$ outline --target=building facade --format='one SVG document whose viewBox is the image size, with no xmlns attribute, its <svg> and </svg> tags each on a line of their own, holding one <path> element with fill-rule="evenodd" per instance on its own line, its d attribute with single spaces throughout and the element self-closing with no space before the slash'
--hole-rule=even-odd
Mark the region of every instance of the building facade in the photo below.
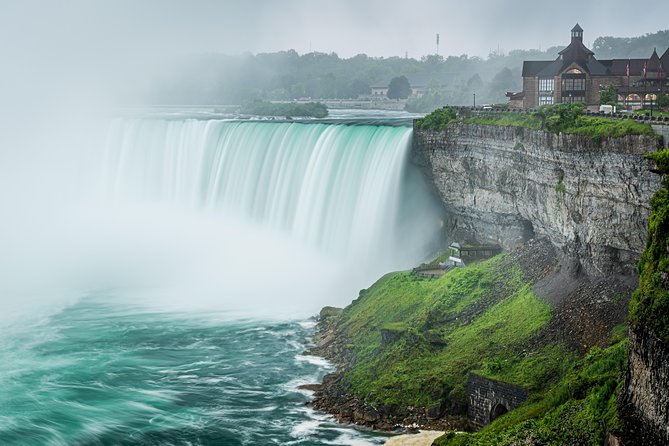
<svg viewBox="0 0 669 446">
<path fill-rule="evenodd" d="M 558 58 L 553 61 L 524 61 L 522 70 L 523 84 L 523 93 L 508 93 L 511 107 L 533 108 L 563 102 L 583 102 L 591 111 L 599 108 L 601 91 L 609 86 L 613 86 L 619 103 L 624 103 L 627 108 L 636 109 L 649 106 L 656 100 L 659 94 L 669 92 L 667 73 L 669 66 L 669 48 L 659 57 L 655 49 L 648 59 L 623 59 L 601 60 L 596 59 L 594 53 L 583 44 L 583 29 L 577 24 L 571 31 L 571 43 L 559 53 Z"/>
</svg>

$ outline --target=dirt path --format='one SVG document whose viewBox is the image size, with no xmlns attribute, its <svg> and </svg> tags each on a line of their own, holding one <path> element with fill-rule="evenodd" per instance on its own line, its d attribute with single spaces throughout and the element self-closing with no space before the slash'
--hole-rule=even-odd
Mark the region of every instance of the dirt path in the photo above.
<svg viewBox="0 0 669 446">
<path fill-rule="evenodd" d="M 399 435 L 391 438 L 383 444 L 387 446 L 431 446 L 433 441 L 438 437 L 444 434 L 444 432 L 436 431 L 421 431 L 420 433 L 416 434 Z"/>
</svg>

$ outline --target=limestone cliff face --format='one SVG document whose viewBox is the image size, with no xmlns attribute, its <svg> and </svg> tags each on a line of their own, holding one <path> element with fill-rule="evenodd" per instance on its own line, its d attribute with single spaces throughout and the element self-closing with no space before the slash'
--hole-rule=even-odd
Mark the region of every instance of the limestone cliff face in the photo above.
<svg viewBox="0 0 669 446">
<path fill-rule="evenodd" d="M 630 330 L 630 346 L 628 370 L 621 398 L 623 405 L 623 414 L 627 421 L 626 444 L 669 445 L 669 347 L 645 326 L 633 325 Z"/>
<path fill-rule="evenodd" d="M 657 142 L 649 136 L 629 136 L 621 138 L 605 138 L 599 143 L 586 136 L 554 134 L 532 129 L 454 123 L 442 132 L 419 130 L 414 131 L 413 159 L 431 179 L 448 214 L 447 231 L 452 239 L 473 239 L 479 242 L 496 242 L 508 250 L 533 237 L 546 237 L 568 256 L 578 261 L 588 274 L 634 274 L 636 262 L 644 248 L 651 196 L 659 187 L 659 177 L 649 172 L 651 165 L 642 155 L 657 150 Z"/>
</svg>

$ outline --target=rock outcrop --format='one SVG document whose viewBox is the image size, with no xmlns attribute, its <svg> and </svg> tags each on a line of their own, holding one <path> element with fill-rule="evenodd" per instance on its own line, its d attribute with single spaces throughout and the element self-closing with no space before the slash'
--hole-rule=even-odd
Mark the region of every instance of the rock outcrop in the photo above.
<svg viewBox="0 0 669 446">
<path fill-rule="evenodd" d="M 576 260 L 588 275 L 635 275 L 635 264 L 644 248 L 651 196 L 659 188 L 659 177 L 649 172 L 650 164 L 642 155 L 657 150 L 657 142 L 652 136 L 628 136 L 621 138 L 602 138 L 601 142 L 582 135 L 554 134 L 534 129 L 454 123 L 442 132 L 415 129 L 412 154 L 414 162 L 423 168 L 441 198 L 447 213 L 446 231 L 451 239 L 498 243 L 506 249 L 512 249 L 533 238 L 546 237 L 567 256 Z"/>
<path fill-rule="evenodd" d="M 629 318 L 630 322 L 628 368 L 621 397 L 623 419 L 626 427 L 625 444 L 669 445 L 669 163 L 669 149 L 655 154 L 651 157 L 655 163 L 653 171 L 662 175 L 662 186 L 654 195 L 652 201 L 652 212 L 649 220 L 648 241 L 638 266 L 640 275 L 639 287 L 633 296 Z"/>
<path fill-rule="evenodd" d="M 669 347 L 645 326 L 633 326 L 630 331 L 630 345 L 628 369 L 622 396 L 623 414 L 626 420 L 626 439 L 625 444 L 669 445 Z"/>
</svg>

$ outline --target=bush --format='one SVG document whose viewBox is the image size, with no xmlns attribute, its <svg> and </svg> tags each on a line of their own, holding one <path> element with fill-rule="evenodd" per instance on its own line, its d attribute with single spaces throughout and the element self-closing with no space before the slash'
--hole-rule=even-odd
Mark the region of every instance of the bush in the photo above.
<svg viewBox="0 0 669 446">
<path fill-rule="evenodd" d="M 562 132 L 570 128 L 576 127 L 578 118 L 584 114 L 584 103 L 562 103 L 554 105 L 548 105 L 540 107 L 533 115 L 541 121 L 541 128 L 556 133 Z"/>
<path fill-rule="evenodd" d="M 445 130 L 449 123 L 457 119 L 456 111 L 448 107 L 444 107 L 436 110 L 422 118 L 416 120 L 415 127 L 419 129 L 427 129 L 439 131 Z"/>
</svg>

